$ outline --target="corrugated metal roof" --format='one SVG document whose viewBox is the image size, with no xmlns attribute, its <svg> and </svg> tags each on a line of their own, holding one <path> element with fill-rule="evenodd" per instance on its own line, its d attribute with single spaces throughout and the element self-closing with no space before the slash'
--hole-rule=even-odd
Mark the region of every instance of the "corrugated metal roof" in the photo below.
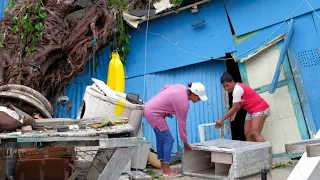
<svg viewBox="0 0 320 180">
<path fill-rule="evenodd" d="M 4 11 L 7 5 L 7 0 L 1 0 L 0 5 L 0 20 L 4 18 Z"/>
<path fill-rule="evenodd" d="M 225 61 L 209 61 L 206 62 L 162 72 L 146 75 L 146 87 L 144 100 L 148 100 L 158 93 L 163 86 L 169 84 L 181 84 L 186 85 L 190 82 L 202 82 L 206 87 L 207 96 L 209 98 L 207 102 L 190 103 L 190 107 L 187 120 L 188 142 L 191 143 L 199 142 L 198 124 L 212 123 L 219 119 L 226 111 L 225 104 L 225 99 L 222 87 L 220 83 L 220 77 L 226 69 Z M 143 76 L 131 78 L 126 80 L 126 91 L 136 93 L 143 94 Z M 180 140 L 177 125 L 177 121 L 172 119 L 168 119 L 167 122 L 172 133 L 175 138 L 174 153 L 178 153 L 178 143 Z M 154 133 L 150 125 L 144 120 L 144 136 L 148 139 L 152 141 L 154 148 L 156 144 L 156 141 Z M 220 137 L 219 131 L 213 127 L 208 127 L 205 131 L 206 140 L 215 139 Z M 226 138 L 230 138 L 230 134 L 228 134 Z"/>
<path fill-rule="evenodd" d="M 195 16 L 188 10 L 181 11 L 177 14 L 173 14 L 155 20 L 149 21 L 148 28 L 147 49 L 145 49 L 145 43 L 141 42 L 145 40 L 145 36 L 146 23 L 141 24 L 139 29 L 130 29 L 129 33 L 131 37 L 130 42 L 130 52 L 127 58 L 126 68 L 128 77 L 132 77 L 139 76 L 144 74 L 144 67 L 145 51 L 147 51 L 147 55 L 146 74 L 155 73 L 207 61 L 213 58 L 217 58 L 224 57 L 226 52 L 227 53 L 236 51 L 228 19 L 223 1 L 211 1 L 198 7 L 198 11 Z M 204 20 L 206 22 L 201 25 L 194 27 L 191 24 L 200 20 Z M 188 54 L 184 52 L 188 50 Z"/>
<path fill-rule="evenodd" d="M 71 101 L 72 107 L 68 115 L 69 118 L 76 118 L 82 102 L 86 86 L 91 85 L 92 85 L 93 82 L 92 82 L 91 78 L 95 78 L 104 81 L 106 81 L 107 77 L 108 67 L 109 60 L 110 48 L 106 48 L 102 50 L 97 54 L 97 60 L 98 64 L 96 66 L 94 65 L 92 60 L 89 60 L 89 62 L 86 66 L 84 72 L 79 76 L 75 77 L 71 84 L 68 85 L 65 90 L 65 95 L 69 97 L 70 101 Z M 68 117 L 67 116 L 65 109 L 67 107 L 57 106 L 56 104 L 55 108 L 55 112 L 54 116 L 60 118 L 64 117 Z M 58 113 L 57 108 L 61 108 L 59 110 L 59 114 L 56 113 Z"/>
</svg>

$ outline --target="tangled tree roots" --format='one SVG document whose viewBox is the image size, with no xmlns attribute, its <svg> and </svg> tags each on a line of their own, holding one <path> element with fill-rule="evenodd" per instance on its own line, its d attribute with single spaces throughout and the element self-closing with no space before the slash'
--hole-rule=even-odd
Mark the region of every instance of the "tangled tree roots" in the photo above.
<svg viewBox="0 0 320 180">
<path fill-rule="evenodd" d="M 81 10 L 77 9 L 73 6 L 73 0 L 17 0 L 15 6 L 7 12 L 5 18 L 0 23 L 0 85 L 11 84 L 21 84 L 33 88 L 41 93 L 51 101 L 62 92 L 65 86 L 71 82 L 74 76 L 80 74 L 83 70 L 93 52 L 94 43 L 94 32 L 96 33 L 97 39 L 96 44 L 97 50 L 105 43 L 107 39 L 113 32 L 115 21 L 112 13 L 108 11 L 105 3 L 97 4 L 97 2 L 91 6 Z M 15 24 L 14 17 L 21 19 L 26 12 L 26 5 L 32 5 L 41 3 L 43 9 L 46 14 L 46 18 L 43 24 L 43 29 L 33 52 L 25 51 L 31 39 L 22 40 L 19 32 L 23 25 L 18 26 L 18 33 L 14 33 L 12 28 Z M 31 12 L 29 19 L 31 23 L 37 16 Z M 71 13 L 77 15 L 71 16 L 76 18 L 68 18 Z"/>
</svg>

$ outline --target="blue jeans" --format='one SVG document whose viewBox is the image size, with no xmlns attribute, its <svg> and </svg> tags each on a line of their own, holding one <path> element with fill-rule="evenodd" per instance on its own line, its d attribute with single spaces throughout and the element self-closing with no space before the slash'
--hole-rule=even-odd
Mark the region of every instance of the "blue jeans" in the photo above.
<svg viewBox="0 0 320 180">
<path fill-rule="evenodd" d="M 163 160 L 165 162 L 163 163 L 169 164 L 172 150 L 173 149 L 174 139 L 169 129 L 165 130 L 161 132 L 159 128 L 155 126 L 154 130 L 156 137 L 157 144 L 156 142 L 157 150 L 157 155 L 159 160 Z"/>
</svg>

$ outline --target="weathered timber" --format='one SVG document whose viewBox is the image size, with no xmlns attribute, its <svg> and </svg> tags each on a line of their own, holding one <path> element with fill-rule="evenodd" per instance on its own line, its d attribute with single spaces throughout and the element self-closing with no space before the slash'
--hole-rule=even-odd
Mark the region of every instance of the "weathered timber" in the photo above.
<svg viewBox="0 0 320 180">
<path fill-rule="evenodd" d="M 317 139 L 304 140 L 299 142 L 285 144 L 286 153 L 288 154 L 303 153 L 306 151 L 306 145 L 309 144 L 320 143 L 320 139 L 317 138 Z"/>
</svg>

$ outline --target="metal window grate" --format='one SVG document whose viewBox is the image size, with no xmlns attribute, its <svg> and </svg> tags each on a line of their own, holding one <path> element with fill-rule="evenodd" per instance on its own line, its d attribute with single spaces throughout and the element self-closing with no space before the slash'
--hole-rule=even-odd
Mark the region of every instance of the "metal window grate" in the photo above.
<svg viewBox="0 0 320 180">
<path fill-rule="evenodd" d="M 298 53 L 299 63 L 301 67 L 306 68 L 319 65 L 320 63 L 320 53 L 319 51 L 320 49 L 312 49 L 310 50 L 302 51 Z"/>
</svg>

